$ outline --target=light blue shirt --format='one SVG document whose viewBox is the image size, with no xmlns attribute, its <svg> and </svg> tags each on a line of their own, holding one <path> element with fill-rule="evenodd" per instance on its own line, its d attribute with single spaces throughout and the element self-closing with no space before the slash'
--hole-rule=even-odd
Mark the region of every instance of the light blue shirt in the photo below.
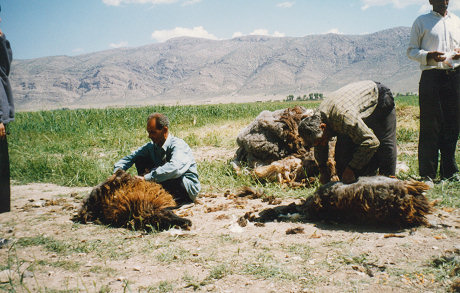
<svg viewBox="0 0 460 293">
<path fill-rule="evenodd" d="M 115 163 L 114 168 L 114 172 L 118 169 L 128 170 L 133 165 L 136 157 L 150 157 L 154 163 L 153 170 L 149 173 L 144 175 L 145 180 L 154 181 L 160 183 L 172 179 L 182 177 L 182 181 L 189 196 L 194 201 L 201 188 L 197 171 L 197 165 L 194 159 L 191 149 L 185 141 L 170 134 L 161 148 L 153 142 L 147 143 Z"/>
</svg>

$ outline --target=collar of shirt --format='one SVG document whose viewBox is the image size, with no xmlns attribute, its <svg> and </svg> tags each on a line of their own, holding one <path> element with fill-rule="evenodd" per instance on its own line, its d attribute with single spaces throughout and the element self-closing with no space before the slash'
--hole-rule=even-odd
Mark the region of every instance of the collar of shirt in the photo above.
<svg viewBox="0 0 460 293">
<path fill-rule="evenodd" d="M 169 132 L 166 140 L 161 148 L 166 152 L 167 149 L 170 145 L 171 147 L 172 141 L 172 137 L 174 136 L 170 133 Z"/>
<path fill-rule="evenodd" d="M 449 11 L 447 11 L 445 16 L 444 16 L 437 12 L 433 10 L 431 10 L 431 14 L 432 14 L 437 17 L 442 18 L 449 18 L 451 17 L 451 13 L 450 15 Z"/>
</svg>

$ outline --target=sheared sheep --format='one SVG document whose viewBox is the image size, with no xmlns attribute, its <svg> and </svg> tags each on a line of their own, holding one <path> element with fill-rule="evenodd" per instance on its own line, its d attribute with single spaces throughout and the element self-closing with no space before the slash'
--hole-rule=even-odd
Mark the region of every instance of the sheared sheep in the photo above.
<svg viewBox="0 0 460 293">
<path fill-rule="evenodd" d="M 261 179 L 265 179 L 269 181 L 276 181 L 281 184 L 291 182 L 302 175 L 303 171 L 302 164 L 302 160 L 293 156 L 290 156 L 283 159 L 273 162 L 269 165 L 256 167 L 253 172 L 257 177 Z"/>
<path fill-rule="evenodd" d="M 83 202 L 78 214 L 74 216 L 73 220 L 83 223 L 93 222 L 111 225 L 117 227 L 131 227 L 135 229 L 154 230 L 164 230 L 169 228 L 175 226 L 187 229 L 191 226 L 191 221 L 185 218 L 177 217 L 170 208 L 177 206 L 171 194 L 164 190 L 161 185 L 156 183 L 142 180 L 134 177 L 122 170 L 117 170 L 117 172 L 111 176 L 104 182 L 95 187 Z"/>
<path fill-rule="evenodd" d="M 237 141 L 239 148 L 236 154 L 236 161 L 241 162 L 246 162 L 250 168 L 257 166 L 266 165 L 294 154 L 304 156 L 307 152 L 303 147 L 301 140 L 298 134 L 298 125 L 303 118 L 313 114 L 313 110 L 298 106 L 296 107 L 273 111 L 263 111 L 245 128 L 238 134 Z"/>
<path fill-rule="evenodd" d="M 374 176 L 372 177 L 360 177 L 358 181 L 352 184 L 344 184 L 340 182 L 331 182 L 318 188 L 315 194 L 299 205 L 293 204 L 277 207 L 260 212 L 259 217 L 253 220 L 260 222 L 272 221 L 280 218 L 280 215 L 297 213 L 301 214 L 305 220 L 331 220 L 342 222 L 360 223 L 398 227 L 422 225 L 429 225 L 425 216 L 431 212 L 431 207 L 424 193 L 430 187 L 424 183 L 416 181 L 404 181 L 382 176 Z"/>
<path fill-rule="evenodd" d="M 254 121 L 240 132 L 237 138 L 239 148 L 236 153 L 235 161 L 231 163 L 238 175 L 241 171 L 240 164 L 245 162 L 250 168 L 254 168 L 252 174 L 261 179 L 272 181 L 293 186 L 301 185 L 307 182 L 311 183 L 320 172 L 323 178 L 332 178 L 332 180 L 338 180 L 335 170 L 334 151 L 335 140 L 330 142 L 332 152 L 329 157 L 327 168 L 319 169 L 313 153 L 313 149 L 306 150 L 298 133 L 298 125 L 302 119 L 313 114 L 313 110 L 299 106 L 273 111 L 264 111 L 259 114 Z"/>
</svg>

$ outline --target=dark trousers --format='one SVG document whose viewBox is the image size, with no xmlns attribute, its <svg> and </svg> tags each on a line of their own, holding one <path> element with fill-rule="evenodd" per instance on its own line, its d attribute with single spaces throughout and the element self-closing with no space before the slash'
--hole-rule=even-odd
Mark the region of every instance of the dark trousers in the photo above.
<svg viewBox="0 0 460 293">
<path fill-rule="evenodd" d="M 191 203 L 192 201 L 189 196 L 185 188 L 182 177 L 172 179 L 165 181 L 159 182 L 165 190 L 169 192 L 173 197 L 176 202 L 179 206 L 184 204 Z M 153 161 L 149 158 L 138 157 L 134 162 L 136 168 L 139 176 L 142 176 L 150 172 L 153 170 L 152 166 L 154 165 Z"/>
<path fill-rule="evenodd" d="M 460 68 L 454 71 L 438 70 L 424 70 L 422 73 L 419 88 L 420 122 L 420 132 L 418 149 L 419 171 L 420 176 L 425 177 L 436 178 L 438 166 L 439 152 L 441 156 L 440 171 L 441 178 L 449 178 L 459 171 L 455 159 L 455 153 L 460 127 Z"/>
<path fill-rule="evenodd" d="M 380 143 L 379 147 L 366 166 L 359 170 L 355 170 L 355 176 L 372 176 L 378 174 L 389 176 L 394 176 L 396 171 L 397 152 L 396 139 L 396 112 L 394 106 L 394 100 L 390 90 L 383 85 L 379 85 L 379 101 L 377 106 L 373 113 L 363 121 L 374 132 Z M 353 142 L 349 136 L 345 135 L 338 135 L 336 144 L 335 153 L 336 167 L 337 173 L 340 177 L 352 158 L 358 146 Z"/>
<path fill-rule="evenodd" d="M 6 135 L 3 139 L 0 139 L 0 213 L 6 212 L 10 212 L 10 176 L 8 148 L 7 137 L 6 139 Z"/>
</svg>

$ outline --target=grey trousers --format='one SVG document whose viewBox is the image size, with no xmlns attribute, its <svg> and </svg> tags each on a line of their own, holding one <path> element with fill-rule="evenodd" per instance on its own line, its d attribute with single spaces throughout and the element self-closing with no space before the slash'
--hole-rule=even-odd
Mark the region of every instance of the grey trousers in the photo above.
<svg viewBox="0 0 460 293">
<path fill-rule="evenodd" d="M 455 160 L 455 153 L 460 127 L 460 67 L 454 71 L 438 70 L 435 69 L 423 71 L 421 77 L 419 85 L 420 127 L 420 132 L 418 148 L 419 172 L 420 176 L 425 177 L 436 178 L 438 167 L 438 158 L 441 154 L 440 173 L 441 178 L 450 178 L 459 170 Z"/>
<path fill-rule="evenodd" d="M 0 139 L 0 213 L 6 212 L 10 212 L 10 176 L 8 148 L 7 138 L 5 137 L 4 139 Z"/>
</svg>

